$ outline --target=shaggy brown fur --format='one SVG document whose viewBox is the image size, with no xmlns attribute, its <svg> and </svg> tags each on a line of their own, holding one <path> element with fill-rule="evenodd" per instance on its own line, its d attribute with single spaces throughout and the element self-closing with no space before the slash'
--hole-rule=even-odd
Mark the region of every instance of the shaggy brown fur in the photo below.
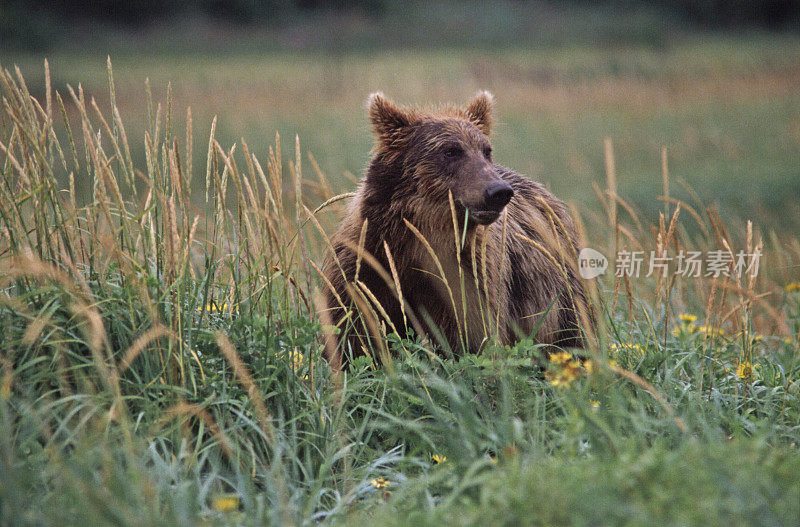
<svg viewBox="0 0 800 527">
<path fill-rule="evenodd" d="M 583 284 L 576 274 L 577 232 L 565 205 L 539 184 L 493 162 L 489 138 L 493 100 L 488 92 L 481 92 L 464 108 L 445 107 L 432 111 L 397 107 L 379 92 L 369 97 L 368 111 L 377 139 L 370 165 L 338 231 L 331 239 L 333 250 L 324 263 L 327 319 L 341 328 L 339 345 L 329 360 L 340 365 L 348 356 L 369 353 L 377 324 L 387 323 L 402 334 L 408 326 L 446 343 L 452 350 L 476 352 L 495 334 L 503 344 L 534 333 L 537 342 L 578 348 L 584 342 L 580 327 L 591 319 Z M 367 256 L 357 258 L 360 245 Z M 421 241 L 414 228 L 426 239 Z"/>
</svg>

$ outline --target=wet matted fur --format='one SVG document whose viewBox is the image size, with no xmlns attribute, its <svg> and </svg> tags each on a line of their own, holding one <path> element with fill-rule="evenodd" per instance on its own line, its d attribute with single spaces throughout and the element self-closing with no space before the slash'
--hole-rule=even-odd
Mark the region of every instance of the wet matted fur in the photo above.
<svg viewBox="0 0 800 527">
<path fill-rule="evenodd" d="M 335 353 L 329 348 L 328 359 L 339 364 L 348 357 L 370 352 L 377 325 L 383 323 L 401 333 L 410 326 L 455 351 L 478 352 L 493 335 L 506 345 L 532 333 L 537 342 L 567 347 L 581 347 L 584 341 L 583 326 L 594 324 L 583 284 L 577 273 L 578 234 L 565 204 L 541 185 L 493 162 L 490 142 L 492 95 L 481 91 L 465 108 L 445 107 L 432 110 L 398 107 L 379 93 L 369 96 L 368 111 L 377 139 L 370 164 L 338 230 L 331 238 L 332 249 L 324 262 L 326 319 L 341 328 Z"/>
</svg>

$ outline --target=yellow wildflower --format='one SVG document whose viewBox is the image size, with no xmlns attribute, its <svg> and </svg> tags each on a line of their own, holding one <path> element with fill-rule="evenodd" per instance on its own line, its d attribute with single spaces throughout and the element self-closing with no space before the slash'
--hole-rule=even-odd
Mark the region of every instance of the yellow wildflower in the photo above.
<svg viewBox="0 0 800 527">
<path fill-rule="evenodd" d="M 601 404 L 600 401 L 596 400 L 591 400 L 589 401 L 593 409 L 595 409 L 599 408 L 600 404 Z"/>
<path fill-rule="evenodd" d="M 384 478 L 383 477 L 379 477 L 374 479 L 373 480 L 372 478 L 371 483 L 375 488 L 379 489 L 383 489 L 389 486 L 390 482 Z"/>
<path fill-rule="evenodd" d="M 759 365 L 753 365 L 748 361 L 742 361 L 738 366 L 736 372 L 737 377 L 743 380 L 751 380 L 753 376 L 755 368 Z"/>
<path fill-rule="evenodd" d="M 308 365 L 308 363 L 303 355 L 300 351 L 295 348 L 287 354 L 281 353 L 277 356 L 281 359 L 285 360 L 290 361 L 290 365 L 293 371 L 297 374 L 301 370 Z M 303 380 L 308 380 L 309 376 L 307 373 L 302 376 Z"/>
<path fill-rule="evenodd" d="M 224 495 L 216 497 L 212 501 L 212 507 L 220 512 L 229 512 L 234 510 L 238 510 L 240 504 L 240 500 L 238 496 L 232 495 Z"/>
<path fill-rule="evenodd" d="M 685 323 L 691 323 L 696 321 L 697 320 L 697 316 L 687 313 L 681 313 L 678 318 Z"/>
<path fill-rule="evenodd" d="M 432 460 L 437 464 L 441 464 L 446 462 L 447 461 L 447 457 L 443 455 L 435 454 L 432 455 Z"/>
<path fill-rule="evenodd" d="M 712 336 L 723 336 L 725 331 L 720 328 L 715 328 L 711 326 L 707 326 L 703 325 L 697 327 L 697 331 L 700 332 L 709 334 Z"/>
<path fill-rule="evenodd" d="M 568 386 L 576 377 L 565 370 L 561 370 L 563 371 L 557 373 L 547 372 L 545 375 L 546 378 L 551 385 L 559 388 Z"/>
<path fill-rule="evenodd" d="M 572 360 L 572 355 L 568 352 L 564 351 L 550 354 L 549 358 L 550 362 L 563 366 Z"/>
<path fill-rule="evenodd" d="M 692 334 L 698 331 L 700 329 L 696 325 L 692 323 L 685 323 L 675 327 L 672 331 L 673 336 L 678 337 L 684 334 Z M 702 328 L 703 326 L 699 326 Z"/>
<path fill-rule="evenodd" d="M 294 370 L 298 370 L 303 367 L 304 363 L 304 358 L 303 354 L 299 351 L 295 349 L 291 354 L 292 362 L 292 366 Z"/>
<path fill-rule="evenodd" d="M 785 286 L 786 293 L 787 292 L 791 292 L 800 291 L 800 282 L 793 282 Z"/>
<path fill-rule="evenodd" d="M 596 368 L 595 363 L 591 360 L 586 360 L 584 363 L 584 367 L 589 374 L 593 374 Z"/>
<path fill-rule="evenodd" d="M 199 312 L 205 311 L 211 313 L 227 313 L 232 311 L 234 309 L 229 309 L 229 304 L 226 302 L 219 304 L 212 302 L 210 302 L 203 307 L 199 307 L 195 310 Z"/>
<path fill-rule="evenodd" d="M 638 344 L 626 343 L 621 344 L 611 344 L 611 350 L 618 353 L 619 352 L 625 350 L 631 351 L 635 354 L 641 357 L 644 357 L 644 351 L 642 347 Z"/>
<path fill-rule="evenodd" d="M 581 373 L 580 363 L 577 361 L 570 361 L 561 367 L 559 371 L 555 372 L 549 371 L 544 375 L 551 385 L 559 388 L 569 386 Z"/>
</svg>

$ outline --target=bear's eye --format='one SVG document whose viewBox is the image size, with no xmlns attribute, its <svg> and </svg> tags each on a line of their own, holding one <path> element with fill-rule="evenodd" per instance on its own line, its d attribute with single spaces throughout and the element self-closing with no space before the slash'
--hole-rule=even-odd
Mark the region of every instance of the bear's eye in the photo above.
<svg viewBox="0 0 800 527">
<path fill-rule="evenodd" d="M 485 158 L 490 161 L 492 160 L 492 148 L 490 147 L 486 147 L 483 151 Z"/>
<path fill-rule="evenodd" d="M 452 146 L 447 148 L 444 152 L 444 156 L 449 159 L 455 159 L 459 158 L 463 154 L 463 150 L 457 146 Z"/>
</svg>

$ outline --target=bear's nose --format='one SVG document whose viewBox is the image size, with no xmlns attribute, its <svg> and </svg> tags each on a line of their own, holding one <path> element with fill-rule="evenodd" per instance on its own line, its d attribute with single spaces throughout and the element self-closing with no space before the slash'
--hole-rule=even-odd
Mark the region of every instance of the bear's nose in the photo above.
<svg viewBox="0 0 800 527">
<path fill-rule="evenodd" d="M 510 184 L 504 181 L 496 181 L 488 185 L 485 191 L 485 202 L 487 209 L 498 211 L 502 210 L 513 197 L 514 192 Z"/>
</svg>

